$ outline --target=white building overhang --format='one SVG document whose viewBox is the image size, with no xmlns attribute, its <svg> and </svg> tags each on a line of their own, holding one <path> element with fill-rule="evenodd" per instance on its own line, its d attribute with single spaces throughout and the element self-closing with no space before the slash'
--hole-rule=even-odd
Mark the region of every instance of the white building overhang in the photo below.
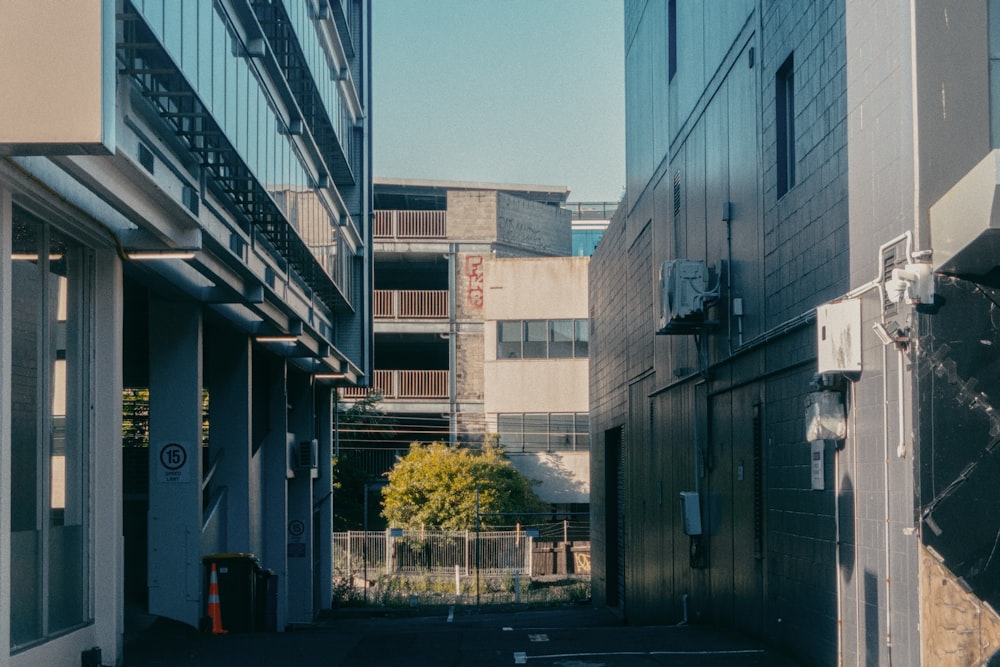
<svg viewBox="0 0 1000 667">
<path fill-rule="evenodd" d="M 948 274 L 986 274 L 1000 265 L 1000 150 L 993 150 L 936 202 L 930 208 L 931 244 L 936 271 Z"/>
</svg>

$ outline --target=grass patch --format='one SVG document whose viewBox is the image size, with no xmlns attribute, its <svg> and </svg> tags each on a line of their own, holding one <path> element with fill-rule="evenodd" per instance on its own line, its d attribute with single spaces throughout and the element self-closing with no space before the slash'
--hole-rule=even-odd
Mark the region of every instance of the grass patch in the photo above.
<svg viewBox="0 0 1000 667">
<path fill-rule="evenodd" d="M 364 580 L 342 579 L 335 581 L 333 592 L 334 606 L 339 608 L 350 607 L 379 607 L 396 609 L 456 605 L 517 605 L 528 608 L 572 604 L 582 604 L 590 601 L 591 589 L 589 576 L 573 576 L 558 578 L 531 579 L 526 576 L 517 577 L 512 573 L 497 575 L 464 575 L 459 578 L 458 591 L 454 578 L 427 572 L 406 574 L 383 575 L 365 584 Z"/>
</svg>

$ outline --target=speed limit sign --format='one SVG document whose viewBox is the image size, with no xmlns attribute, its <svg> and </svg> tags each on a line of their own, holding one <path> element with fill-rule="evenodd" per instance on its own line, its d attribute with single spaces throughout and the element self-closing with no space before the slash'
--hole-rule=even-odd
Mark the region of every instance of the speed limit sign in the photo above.
<svg viewBox="0 0 1000 667">
<path fill-rule="evenodd" d="M 183 445 L 176 443 L 167 443 L 160 448 L 158 459 L 158 480 L 162 482 L 188 482 L 190 477 L 187 451 Z"/>
</svg>

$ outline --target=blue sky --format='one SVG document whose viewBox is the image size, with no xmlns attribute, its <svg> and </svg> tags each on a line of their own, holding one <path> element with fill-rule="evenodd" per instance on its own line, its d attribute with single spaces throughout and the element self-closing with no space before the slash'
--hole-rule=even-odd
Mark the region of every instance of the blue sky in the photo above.
<svg viewBox="0 0 1000 667">
<path fill-rule="evenodd" d="M 570 186 L 570 201 L 618 201 L 624 186 L 624 111 L 622 3 L 618 0 L 373 0 L 373 136 L 375 176 Z"/>
</svg>

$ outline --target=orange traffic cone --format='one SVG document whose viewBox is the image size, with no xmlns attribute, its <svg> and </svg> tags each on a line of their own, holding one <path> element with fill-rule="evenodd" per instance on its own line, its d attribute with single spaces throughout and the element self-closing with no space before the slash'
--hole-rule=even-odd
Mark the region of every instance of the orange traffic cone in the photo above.
<svg viewBox="0 0 1000 667">
<path fill-rule="evenodd" d="M 226 634 L 227 632 L 222 626 L 220 600 L 216 565 L 213 561 L 211 565 L 208 599 L 208 613 L 212 622 L 212 634 Z"/>
</svg>

